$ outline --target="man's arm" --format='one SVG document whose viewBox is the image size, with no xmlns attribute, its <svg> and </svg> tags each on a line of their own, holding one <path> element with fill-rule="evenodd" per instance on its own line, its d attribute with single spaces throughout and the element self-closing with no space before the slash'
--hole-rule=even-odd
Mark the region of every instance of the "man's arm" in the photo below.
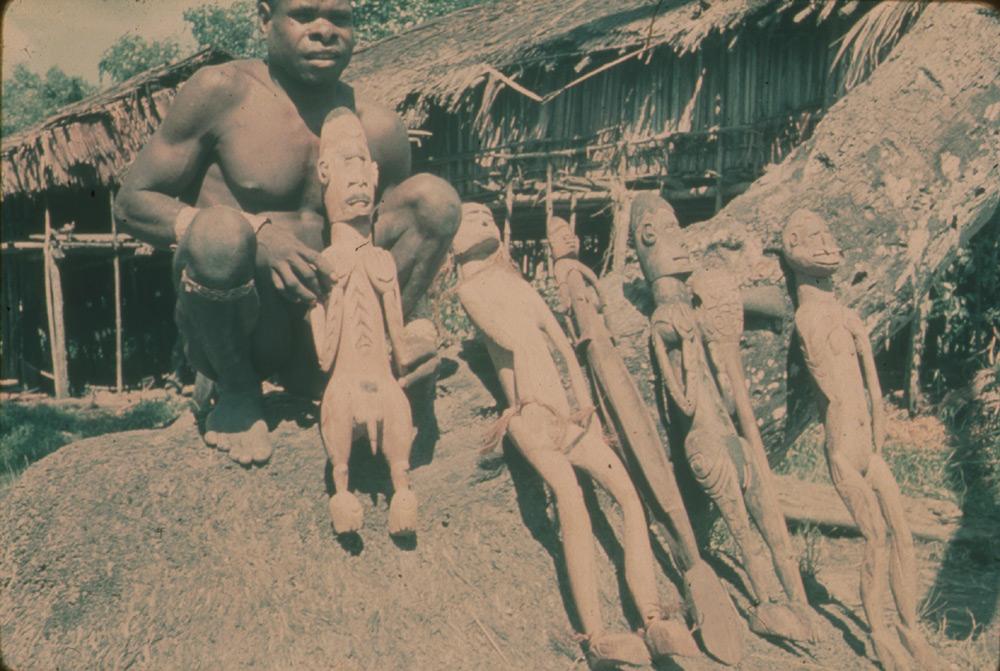
<svg viewBox="0 0 1000 671">
<path fill-rule="evenodd" d="M 214 142 L 216 124 L 233 103 L 239 103 L 239 94 L 233 78 L 219 68 L 210 67 L 197 71 L 179 90 L 168 114 L 161 125 L 127 171 L 116 201 L 116 216 L 124 229 L 138 238 L 160 247 L 165 247 L 177 241 L 173 225 L 177 216 L 186 205 L 178 199 L 204 171 Z"/>
</svg>

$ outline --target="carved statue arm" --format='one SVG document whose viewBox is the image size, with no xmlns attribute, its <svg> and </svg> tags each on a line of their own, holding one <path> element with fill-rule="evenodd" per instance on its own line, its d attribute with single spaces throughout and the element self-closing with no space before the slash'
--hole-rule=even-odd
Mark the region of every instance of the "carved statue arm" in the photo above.
<svg viewBox="0 0 1000 671">
<path fill-rule="evenodd" d="M 317 302 L 309 313 L 310 324 L 319 363 L 321 370 L 328 373 L 332 370 L 335 360 L 341 334 L 343 289 L 340 284 L 334 284 L 331 288 L 325 301 Z"/>
<path fill-rule="evenodd" d="M 695 408 L 694 395 L 688 396 L 685 392 L 685 388 L 669 357 L 664 339 L 664 335 L 661 331 L 662 326 L 654 323 L 651 335 L 654 351 L 663 379 L 664 386 L 672 399 L 685 415 L 689 417 L 693 415 Z"/>
<path fill-rule="evenodd" d="M 537 308 L 539 312 L 540 325 L 564 361 L 569 375 L 571 387 L 578 406 L 581 411 L 588 410 L 593 407 L 586 379 L 568 339 L 549 309 L 539 296 Z"/>
<path fill-rule="evenodd" d="M 595 273 L 587 266 L 579 261 L 575 261 L 573 268 L 579 272 L 586 283 L 592 287 L 598 299 L 598 310 L 602 311 L 607 302 L 603 290 L 599 284 L 599 280 Z"/>
<path fill-rule="evenodd" d="M 373 286 L 380 297 L 397 376 L 402 376 L 411 361 L 403 335 L 404 328 L 401 298 L 395 264 L 391 255 L 388 251 L 373 247 L 366 251 L 365 262 L 369 277 Z"/>
<path fill-rule="evenodd" d="M 847 326 L 853 337 L 861 359 L 862 369 L 870 398 L 872 417 L 873 442 L 876 453 L 880 453 L 884 442 L 885 430 L 885 413 L 882 398 L 882 393 L 875 363 L 873 351 L 867 331 L 859 316 L 852 311 L 848 311 Z"/>
<path fill-rule="evenodd" d="M 727 412 L 732 416 L 736 410 L 736 392 L 734 388 L 735 381 L 730 376 L 730 367 L 725 359 L 726 355 L 722 350 L 727 346 L 720 343 L 712 342 L 706 342 L 708 353 L 714 365 L 715 376 L 720 393 Z"/>
</svg>

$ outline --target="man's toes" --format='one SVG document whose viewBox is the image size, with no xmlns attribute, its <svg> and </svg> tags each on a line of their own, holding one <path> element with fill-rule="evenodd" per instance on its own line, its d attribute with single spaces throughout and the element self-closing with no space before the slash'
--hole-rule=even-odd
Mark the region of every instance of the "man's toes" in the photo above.
<svg viewBox="0 0 1000 671">
<path fill-rule="evenodd" d="M 219 435 L 216 431 L 210 430 L 206 430 L 203 436 L 203 439 L 206 445 L 213 447 L 219 447 Z"/>
<path fill-rule="evenodd" d="M 231 459 L 244 466 L 251 464 L 253 460 L 252 451 L 245 436 L 234 437 L 234 435 L 229 451 L 229 455 Z"/>
<path fill-rule="evenodd" d="M 272 455 L 273 449 L 268 433 L 266 425 L 263 421 L 257 421 L 251 429 L 247 438 L 249 445 L 249 450 L 252 461 L 259 464 L 266 463 Z"/>
</svg>

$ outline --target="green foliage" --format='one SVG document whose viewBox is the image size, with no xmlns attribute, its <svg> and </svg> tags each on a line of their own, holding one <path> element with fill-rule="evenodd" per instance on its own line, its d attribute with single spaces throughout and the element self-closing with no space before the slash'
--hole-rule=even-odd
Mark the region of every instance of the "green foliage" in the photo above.
<svg viewBox="0 0 1000 671">
<path fill-rule="evenodd" d="M 208 4 L 184 10 L 183 19 L 189 24 L 200 49 L 214 47 L 238 58 L 263 58 L 266 54 L 266 45 L 258 26 L 256 0 L 238 0 L 226 8 Z"/>
<path fill-rule="evenodd" d="M 180 45 L 174 40 L 169 39 L 161 41 L 147 42 L 143 37 L 133 34 L 124 34 L 103 53 L 98 66 L 101 77 L 108 75 L 115 84 L 124 81 L 137 74 L 156 66 L 172 62 L 181 56 Z"/>
<path fill-rule="evenodd" d="M 425 21 L 479 3 L 483 0 L 354 0 L 354 21 L 357 41 L 371 42 L 403 31 Z"/>
<path fill-rule="evenodd" d="M 994 365 L 1000 358 L 1000 220 L 995 216 L 993 221 L 973 239 L 969 246 L 959 249 L 957 257 L 948 268 L 937 280 L 931 290 L 931 307 L 928 314 L 928 351 L 924 358 L 925 376 L 934 390 L 940 393 L 945 389 L 967 383 L 977 371 Z"/>
<path fill-rule="evenodd" d="M 32 463 L 74 440 L 113 432 L 160 427 L 175 419 L 179 413 L 179 404 L 165 400 L 143 400 L 119 414 L 109 410 L 39 404 L 35 405 L 7 401 L 0 406 L 0 477 L 16 474 Z"/>
<path fill-rule="evenodd" d="M 17 64 L 10 78 L 4 80 L 2 88 L 3 97 L 2 132 L 5 136 L 28 127 L 48 116 L 62 106 L 78 101 L 91 94 L 96 89 L 80 77 L 70 76 L 57 67 L 50 68 L 44 78 L 28 69 L 24 64 Z"/>
</svg>

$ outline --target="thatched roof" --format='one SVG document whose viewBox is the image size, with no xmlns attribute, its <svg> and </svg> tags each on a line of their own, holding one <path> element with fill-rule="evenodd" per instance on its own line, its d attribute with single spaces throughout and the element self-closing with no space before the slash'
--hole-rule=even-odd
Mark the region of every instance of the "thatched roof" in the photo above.
<svg viewBox="0 0 1000 671">
<path fill-rule="evenodd" d="M 173 64 L 156 67 L 115 86 L 61 109 L 54 115 L 28 129 L 4 138 L 2 144 L 2 192 L 5 197 L 19 192 L 35 194 L 53 187 L 92 186 L 117 183 L 119 174 L 131 161 L 161 121 L 180 84 L 201 67 L 230 60 L 229 56 L 219 51 L 209 49 Z"/>
<path fill-rule="evenodd" d="M 453 110 L 460 104 L 463 94 L 498 73 L 513 75 L 524 66 L 578 56 L 580 76 L 596 67 L 583 59 L 599 52 L 627 52 L 646 47 L 668 46 L 679 53 L 695 51 L 709 35 L 733 33 L 767 9 L 773 14 L 794 7 L 800 11 L 810 5 L 794 0 L 621 0 L 495 0 L 461 10 L 357 50 L 346 77 L 364 95 L 405 112 L 410 127 L 421 123 L 431 103 Z M 535 91 L 543 97 L 552 91 Z"/>
</svg>

